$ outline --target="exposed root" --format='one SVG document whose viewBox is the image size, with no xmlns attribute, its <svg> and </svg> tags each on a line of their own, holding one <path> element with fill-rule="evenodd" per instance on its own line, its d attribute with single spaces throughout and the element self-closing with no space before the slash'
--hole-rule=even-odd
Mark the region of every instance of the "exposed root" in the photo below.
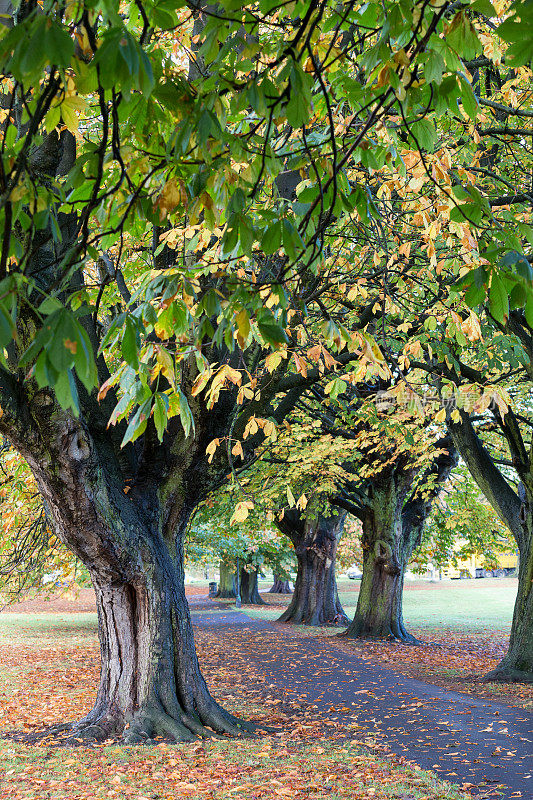
<svg viewBox="0 0 533 800">
<path fill-rule="evenodd" d="M 275 622 L 296 625 L 301 625 L 313 627 L 340 627 L 349 624 L 349 619 L 345 615 L 337 614 L 330 619 L 325 619 L 317 615 L 306 616 L 299 613 L 292 613 L 289 607 Z"/>
<path fill-rule="evenodd" d="M 409 633 L 403 626 L 391 626 L 388 630 L 382 631 L 369 630 L 365 625 L 352 623 L 347 630 L 338 634 L 339 637 L 344 637 L 350 639 L 358 639 L 375 642 L 391 642 L 399 643 L 411 646 L 423 646 L 426 644 Z"/>
<path fill-rule="evenodd" d="M 533 673 L 512 668 L 501 665 L 485 675 L 482 679 L 483 682 L 516 683 L 533 684 Z"/>
</svg>

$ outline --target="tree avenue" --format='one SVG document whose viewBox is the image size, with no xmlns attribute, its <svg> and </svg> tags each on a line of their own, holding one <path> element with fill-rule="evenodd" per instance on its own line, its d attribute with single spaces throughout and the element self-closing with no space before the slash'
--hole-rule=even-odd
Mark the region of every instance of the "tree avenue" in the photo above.
<svg viewBox="0 0 533 800">
<path fill-rule="evenodd" d="M 215 6 L 161 2 L 2 2 L 0 228 L 3 232 L 0 259 L 0 431 L 30 465 L 54 532 L 88 568 L 96 592 L 102 664 L 97 701 L 89 715 L 75 726 L 77 735 L 145 740 L 160 734 L 180 741 L 217 733 L 238 734 L 250 727 L 228 714 L 212 699 L 198 667 L 183 583 L 184 536 L 192 511 L 242 463 L 269 440 L 308 386 L 341 369 L 347 385 L 384 360 L 368 323 L 388 313 L 381 266 L 373 264 L 370 304 L 344 300 L 353 275 L 350 259 L 336 257 L 335 236 L 354 221 L 360 236 L 377 228 L 365 176 L 386 168 L 410 182 L 400 151 L 403 142 L 425 142 L 435 122 L 459 106 L 472 118 L 478 107 L 461 59 L 478 54 L 493 7 L 485 0 L 456 8 L 456 4 L 298 2 L 245 4 L 222 0 Z M 251 501 L 242 500 L 236 514 L 243 519 Z M 327 310 L 335 297 L 336 314 Z"/>
</svg>

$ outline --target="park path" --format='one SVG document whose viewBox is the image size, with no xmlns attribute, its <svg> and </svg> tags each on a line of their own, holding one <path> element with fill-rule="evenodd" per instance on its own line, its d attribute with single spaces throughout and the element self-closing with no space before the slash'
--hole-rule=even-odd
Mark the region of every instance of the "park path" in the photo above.
<svg viewBox="0 0 533 800">
<path fill-rule="evenodd" d="M 241 630 L 253 637 L 262 632 L 276 633 L 283 638 L 283 645 L 265 656 L 260 649 L 251 647 L 249 653 L 262 669 L 269 684 L 282 692 L 288 700 L 298 700 L 347 726 L 347 734 L 359 739 L 371 736 L 397 754 L 425 769 L 431 769 L 450 782 L 466 786 L 472 793 L 504 800 L 533 800 L 533 714 L 517 708 L 476 699 L 416 680 L 349 654 L 323 639 L 302 638 L 262 620 L 252 619 L 242 612 L 219 610 L 210 615 L 208 606 L 192 602 L 191 607 L 194 624 L 223 635 L 225 630 Z"/>
</svg>

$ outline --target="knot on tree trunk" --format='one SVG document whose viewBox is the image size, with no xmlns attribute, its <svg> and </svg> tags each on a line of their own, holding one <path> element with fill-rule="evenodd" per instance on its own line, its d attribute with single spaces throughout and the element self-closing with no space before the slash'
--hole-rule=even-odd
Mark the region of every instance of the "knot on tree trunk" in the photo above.
<svg viewBox="0 0 533 800">
<path fill-rule="evenodd" d="M 374 555 L 378 563 L 383 565 L 383 568 L 386 573 L 392 576 L 401 574 L 401 568 L 397 561 L 390 543 L 384 540 L 377 540 L 374 546 Z"/>
<path fill-rule="evenodd" d="M 389 543 L 384 540 L 379 540 L 375 542 L 374 549 L 374 554 L 377 559 L 384 562 L 390 560 L 392 557 L 392 547 Z"/>
<path fill-rule="evenodd" d="M 88 458 L 90 454 L 90 446 L 87 438 L 82 431 L 74 431 L 70 438 L 68 449 L 68 452 L 71 458 L 76 461 L 82 461 Z"/>
</svg>

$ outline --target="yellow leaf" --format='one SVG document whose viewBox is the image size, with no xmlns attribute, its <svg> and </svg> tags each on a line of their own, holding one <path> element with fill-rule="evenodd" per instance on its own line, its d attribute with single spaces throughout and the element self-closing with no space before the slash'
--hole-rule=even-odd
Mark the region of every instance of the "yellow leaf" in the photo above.
<svg viewBox="0 0 533 800">
<path fill-rule="evenodd" d="M 220 443 L 220 441 L 217 437 L 217 439 L 212 440 L 209 444 L 206 449 L 206 455 L 207 453 L 209 457 L 208 459 L 209 463 L 211 463 L 215 453 L 216 449 Z"/>
<path fill-rule="evenodd" d="M 306 507 L 308 503 L 308 502 L 307 498 L 305 494 L 302 494 L 299 498 L 296 504 L 296 505 L 298 509 L 303 511 Z"/>
<path fill-rule="evenodd" d="M 254 435 L 259 429 L 257 422 L 255 417 L 252 417 L 248 422 L 245 429 L 243 436 L 245 439 L 250 435 Z"/>
<path fill-rule="evenodd" d="M 211 374 L 210 370 L 205 370 L 196 378 L 193 384 L 191 391 L 192 396 L 195 396 L 201 392 L 205 387 L 210 378 Z"/>
<path fill-rule="evenodd" d="M 240 456 L 243 460 L 244 458 L 244 454 L 241 442 L 237 441 L 233 447 L 231 451 L 233 456 Z"/>
<path fill-rule="evenodd" d="M 248 517 L 250 509 L 254 507 L 254 503 L 248 500 L 237 503 L 233 514 L 230 520 L 230 525 L 240 522 L 244 521 Z"/>
</svg>

